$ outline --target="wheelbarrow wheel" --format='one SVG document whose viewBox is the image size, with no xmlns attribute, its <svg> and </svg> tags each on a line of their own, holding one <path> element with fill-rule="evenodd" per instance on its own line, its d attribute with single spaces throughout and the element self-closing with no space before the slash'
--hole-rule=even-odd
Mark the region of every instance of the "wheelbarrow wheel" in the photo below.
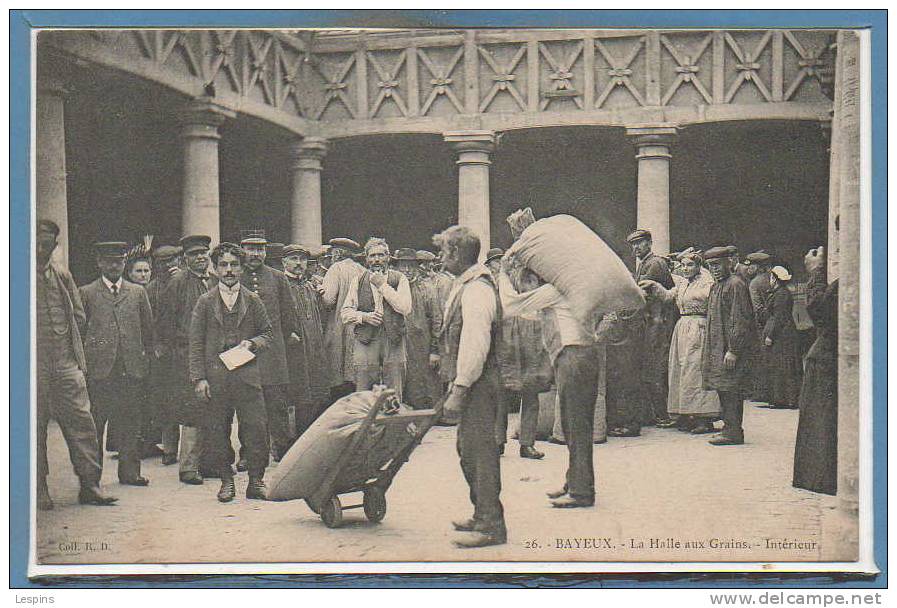
<svg viewBox="0 0 897 608">
<path fill-rule="evenodd" d="M 333 496 L 323 504 L 320 514 L 322 520 L 327 527 L 332 528 L 338 528 L 342 523 L 342 508 L 340 500 L 337 496 Z"/>
<path fill-rule="evenodd" d="M 364 512 L 369 521 L 376 523 L 381 522 L 385 517 L 387 506 L 385 495 L 385 491 L 381 488 L 377 486 L 370 486 L 364 490 L 363 503 Z"/>
</svg>

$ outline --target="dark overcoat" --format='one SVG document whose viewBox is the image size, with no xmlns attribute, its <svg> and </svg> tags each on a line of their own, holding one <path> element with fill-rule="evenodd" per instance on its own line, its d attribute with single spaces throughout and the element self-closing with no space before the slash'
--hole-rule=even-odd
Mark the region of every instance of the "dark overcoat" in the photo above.
<svg viewBox="0 0 897 608">
<path fill-rule="evenodd" d="M 265 307 L 272 329 L 273 334 L 269 347 L 260 353 L 258 363 L 262 386 L 287 385 L 290 381 L 286 352 L 286 338 L 296 330 L 296 316 L 290 286 L 284 273 L 265 265 L 256 270 L 244 269 L 241 279 L 242 285 L 260 297 Z"/>
<path fill-rule="evenodd" d="M 746 396 L 752 388 L 751 365 L 758 341 L 756 325 L 748 285 L 740 276 L 732 274 L 725 279 L 714 283 L 709 296 L 704 347 L 702 354 L 703 389 L 738 393 Z M 724 358 L 727 351 L 731 352 L 738 358 L 733 369 L 726 369 Z"/>
</svg>

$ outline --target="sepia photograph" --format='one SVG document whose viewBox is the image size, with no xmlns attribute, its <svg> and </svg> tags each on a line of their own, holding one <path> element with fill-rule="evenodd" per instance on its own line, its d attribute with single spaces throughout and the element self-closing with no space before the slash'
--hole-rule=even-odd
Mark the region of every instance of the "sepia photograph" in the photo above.
<svg viewBox="0 0 897 608">
<path fill-rule="evenodd" d="M 91 574 L 433 572 L 878 572 L 873 556 L 871 342 L 868 145 L 869 31 L 843 28 L 382 27 L 375 19 L 343 28 L 40 28 L 32 30 L 33 202 L 29 227 L 31 247 L 31 345 L 30 460 L 12 464 L 30 472 L 30 577 Z"/>
</svg>

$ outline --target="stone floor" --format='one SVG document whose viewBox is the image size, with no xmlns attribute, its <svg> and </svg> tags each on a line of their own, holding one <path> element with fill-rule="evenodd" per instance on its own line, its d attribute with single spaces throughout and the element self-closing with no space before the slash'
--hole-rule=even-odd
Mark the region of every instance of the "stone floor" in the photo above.
<svg viewBox="0 0 897 608">
<path fill-rule="evenodd" d="M 152 480 L 146 489 L 117 485 L 114 460 L 106 459 L 105 490 L 121 498 L 115 507 L 90 507 L 77 505 L 77 486 L 59 428 L 52 426 L 50 437 L 50 491 L 57 505 L 55 511 L 38 513 L 37 546 L 39 563 L 305 562 L 346 561 L 816 561 L 823 553 L 820 521 L 831 499 L 790 486 L 797 410 L 772 410 L 749 404 L 745 413 L 746 445 L 735 447 L 712 447 L 705 436 L 692 436 L 672 430 L 646 429 L 640 438 L 613 439 L 595 448 L 598 494 L 597 506 L 589 509 L 559 510 L 550 508 L 544 493 L 561 485 L 567 461 L 566 447 L 541 442 L 536 446 L 547 453 L 544 461 L 521 460 L 514 440 L 502 459 L 503 499 L 509 533 L 508 545 L 471 551 L 454 548 L 450 519 L 467 517 L 471 510 L 455 452 L 455 428 L 434 427 L 399 474 L 388 494 L 388 512 L 382 524 L 370 524 L 359 509 L 345 513 L 346 526 L 329 530 L 304 502 L 268 503 L 243 499 L 247 476 L 238 476 L 238 499 L 228 505 L 216 502 L 217 479 L 198 487 L 179 484 L 176 466 L 162 467 L 158 459 L 144 461 L 144 475 Z M 767 539 L 802 543 L 800 548 L 773 548 Z"/>
</svg>

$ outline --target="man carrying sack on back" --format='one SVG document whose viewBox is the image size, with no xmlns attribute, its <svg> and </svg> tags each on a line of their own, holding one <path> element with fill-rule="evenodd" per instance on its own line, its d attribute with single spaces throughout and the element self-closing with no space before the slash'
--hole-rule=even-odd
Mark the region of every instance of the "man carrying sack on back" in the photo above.
<svg viewBox="0 0 897 608">
<path fill-rule="evenodd" d="M 595 329 L 602 313 L 624 305 L 643 306 L 644 301 L 622 262 L 598 236 L 574 217 L 561 215 L 535 222 L 531 210 L 514 213 L 507 219 L 516 242 L 508 251 L 499 280 L 502 310 L 506 317 L 540 313 L 542 321 L 543 340 L 554 369 L 563 428 L 569 454 L 566 480 L 563 488 L 547 493 L 554 508 L 573 508 L 590 507 L 595 504 L 595 475 L 593 461 L 594 409 L 599 388 L 600 356 Z M 602 269 L 597 281 L 594 269 L 589 277 L 580 275 L 583 268 Z M 535 275 L 542 284 L 538 287 L 524 279 Z M 570 264 L 570 256 L 557 256 L 568 249 L 578 264 Z M 515 277 L 519 293 L 509 276 Z"/>
</svg>

